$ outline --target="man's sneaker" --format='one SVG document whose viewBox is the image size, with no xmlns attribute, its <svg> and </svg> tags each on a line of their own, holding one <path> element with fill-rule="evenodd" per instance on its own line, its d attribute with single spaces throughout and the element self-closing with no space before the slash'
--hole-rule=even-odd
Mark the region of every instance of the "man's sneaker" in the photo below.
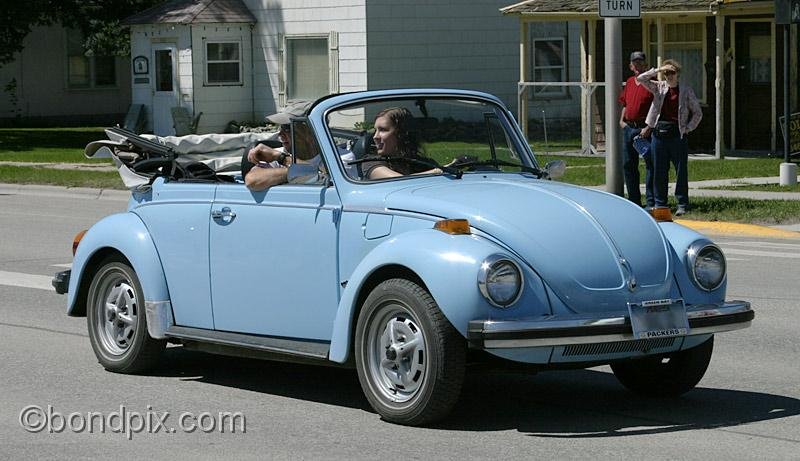
<svg viewBox="0 0 800 461">
<path fill-rule="evenodd" d="M 686 214 L 687 210 L 688 209 L 684 206 L 679 205 L 675 213 L 675 216 L 681 216 Z"/>
</svg>

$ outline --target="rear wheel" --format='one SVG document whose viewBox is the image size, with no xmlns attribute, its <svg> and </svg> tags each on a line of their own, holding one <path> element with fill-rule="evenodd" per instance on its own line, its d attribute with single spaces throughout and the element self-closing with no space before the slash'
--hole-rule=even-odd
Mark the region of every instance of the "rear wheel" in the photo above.
<svg viewBox="0 0 800 461">
<path fill-rule="evenodd" d="M 144 298 L 140 282 L 133 268 L 122 257 L 113 257 L 104 261 L 94 276 L 89 289 L 87 300 L 87 320 L 90 342 L 98 360 L 106 370 L 123 373 L 134 373 L 143 371 L 155 365 L 166 345 L 166 340 L 155 340 L 148 334 Z"/>
<path fill-rule="evenodd" d="M 379 284 L 367 297 L 358 319 L 355 343 L 355 356 L 359 380 L 366 396 L 372 406 L 385 420 L 399 424 L 418 425 L 429 423 L 446 416 L 458 399 L 464 376 L 465 346 L 463 339 L 444 316 L 429 293 L 416 283 L 403 279 L 392 279 Z"/>
<path fill-rule="evenodd" d="M 682 395 L 696 386 L 704 375 L 711 360 L 714 340 L 713 336 L 705 342 L 695 347 L 663 356 L 625 361 L 611 364 L 612 369 L 616 377 L 626 388 L 640 395 L 651 397 L 673 397 Z"/>
</svg>

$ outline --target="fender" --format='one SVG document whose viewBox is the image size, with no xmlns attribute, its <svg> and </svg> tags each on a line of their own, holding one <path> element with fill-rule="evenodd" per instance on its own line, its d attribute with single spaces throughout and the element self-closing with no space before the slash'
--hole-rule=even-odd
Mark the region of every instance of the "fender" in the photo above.
<svg viewBox="0 0 800 461">
<path fill-rule="evenodd" d="M 455 328 L 465 337 L 469 320 L 486 315 L 491 306 L 480 293 L 477 284 L 477 275 L 481 264 L 486 257 L 494 253 L 510 254 L 486 239 L 473 235 L 450 235 L 430 228 L 412 231 L 390 238 L 373 249 L 361 262 L 352 273 L 342 294 L 333 326 L 329 359 L 341 363 L 346 361 L 349 354 L 351 333 L 355 324 L 356 302 L 366 280 L 379 268 L 389 265 L 401 265 L 416 273 L 423 281 L 444 314 Z"/>
<path fill-rule="evenodd" d="M 145 225 L 137 215 L 128 212 L 107 216 L 90 228 L 81 241 L 74 256 L 68 292 L 67 313 L 71 316 L 80 316 L 84 315 L 76 304 L 78 289 L 87 270 L 87 264 L 99 250 L 111 248 L 121 253 L 131 264 L 140 280 L 146 303 L 168 303 L 169 293 L 160 258 Z"/>
<path fill-rule="evenodd" d="M 673 250 L 674 266 L 674 275 L 684 300 L 688 304 L 699 304 L 724 302 L 725 298 L 727 282 L 727 276 L 720 286 L 711 293 L 700 289 L 691 281 L 687 260 L 687 249 L 694 243 L 700 241 L 710 243 L 714 243 L 704 235 L 684 226 L 676 223 L 664 222 L 659 224 Z"/>
</svg>

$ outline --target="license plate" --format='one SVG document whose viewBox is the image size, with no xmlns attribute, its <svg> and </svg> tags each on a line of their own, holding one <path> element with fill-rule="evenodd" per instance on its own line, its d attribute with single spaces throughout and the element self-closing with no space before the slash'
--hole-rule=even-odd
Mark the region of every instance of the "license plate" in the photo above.
<svg viewBox="0 0 800 461">
<path fill-rule="evenodd" d="M 665 337 L 683 336 L 689 333 L 688 319 L 683 300 L 662 299 L 646 301 L 635 304 L 629 302 L 628 306 L 634 338 L 639 339 L 651 339 Z"/>
</svg>

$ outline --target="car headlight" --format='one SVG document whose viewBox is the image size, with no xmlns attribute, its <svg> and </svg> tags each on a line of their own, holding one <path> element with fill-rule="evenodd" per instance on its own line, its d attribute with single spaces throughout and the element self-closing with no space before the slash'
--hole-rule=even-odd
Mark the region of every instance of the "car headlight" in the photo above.
<svg viewBox="0 0 800 461">
<path fill-rule="evenodd" d="M 522 273 L 516 262 L 503 255 L 495 254 L 486 258 L 481 265 L 478 275 L 478 285 L 481 292 L 493 306 L 503 308 L 508 307 L 517 301 L 522 291 L 523 281 Z"/>
<path fill-rule="evenodd" d="M 690 246 L 687 253 L 687 259 L 688 269 L 695 284 L 703 290 L 712 291 L 719 287 L 725 279 L 726 273 L 726 261 L 724 255 L 719 247 L 707 241 L 699 241 Z"/>
</svg>

